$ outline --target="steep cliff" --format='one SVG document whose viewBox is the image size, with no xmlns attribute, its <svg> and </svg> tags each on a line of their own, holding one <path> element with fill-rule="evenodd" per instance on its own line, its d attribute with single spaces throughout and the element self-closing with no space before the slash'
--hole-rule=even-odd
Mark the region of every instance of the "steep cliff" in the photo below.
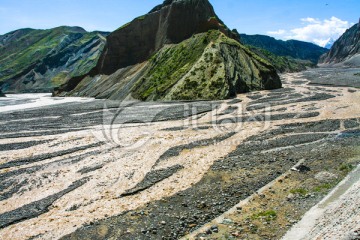
<svg viewBox="0 0 360 240">
<path fill-rule="evenodd" d="M 22 29 L 0 36 L 0 86 L 3 91 L 16 93 L 21 92 L 51 92 L 53 88 L 62 84 L 72 77 L 86 73 L 95 66 L 105 43 L 105 37 L 107 33 L 94 32 L 90 33 L 79 27 L 59 27 L 54 29 L 44 30 Z"/>
<path fill-rule="evenodd" d="M 333 65 L 338 65 L 338 66 L 342 65 L 347 66 L 360 67 L 360 22 L 346 31 L 333 45 L 328 53 L 323 55 L 320 60 L 319 63 L 326 66 Z"/>
<path fill-rule="evenodd" d="M 73 78 L 59 88 L 55 89 L 54 94 L 59 95 L 86 96 L 115 99 L 164 100 L 222 99 L 230 97 L 238 93 L 264 89 L 272 89 L 281 87 L 281 82 L 272 65 L 242 45 L 238 42 L 239 36 L 235 30 L 230 31 L 216 15 L 212 6 L 207 0 L 176 0 L 172 1 L 166 1 L 146 14 L 121 27 L 107 37 L 107 43 L 96 67 L 82 77 Z"/>
<path fill-rule="evenodd" d="M 139 63 L 146 60 L 166 44 L 177 43 L 189 38 L 194 34 L 209 31 L 207 30 L 216 29 L 220 30 L 231 37 L 232 33 L 219 19 L 216 15 L 212 6 L 207 0 L 166 0 L 163 4 L 156 7 L 147 14 L 136 18 L 131 22 L 121 27 L 112 33 L 107 38 L 107 42 L 104 51 L 97 65 L 94 73 L 99 74 L 112 74 L 118 69 Z"/>
</svg>

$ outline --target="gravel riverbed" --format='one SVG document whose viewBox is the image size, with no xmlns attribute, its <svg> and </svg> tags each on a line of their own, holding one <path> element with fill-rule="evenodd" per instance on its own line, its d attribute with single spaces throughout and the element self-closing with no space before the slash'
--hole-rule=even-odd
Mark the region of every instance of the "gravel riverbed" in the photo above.
<svg viewBox="0 0 360 240">
<path fill-rule="evenodd" d="M 282 74 L 284 89 L 243 94 L 232 100 L 209 102 L 118 103 L 114 101 L 92 100 L 61 102 L 55 104 L 14 111 L 7 109 L 0 114 L 0 239 L 177 239 L 183 237 L 209 239 L 222 239 L 225 235 L 230 238 L 279 239 L 312 207 L 318 203 L 326 194 L 358 164 L 360 130 L 360 93 L 358 89 L 348 86 L 337 87 L 311 83 L 322 71 L 312 70 L 310 79 L 309 73 Z M 234 206 L 251 196 L 264 186 L 287 175 L 263 196 L 256 196 L 252 206 L 244 205 L 244 211 L 226 224 L 218 224 L 196 234 L 190 234 L 225 213 Z M 334 181 L 322 182 L 314 177 L 325 171 L 337 177 Z M 287 173 L 299 161 L 303 162 L 305 171 Z M 271 211 L 275 211 L 276 219 L 267 219 L 261 212 Z"/>
</svg>

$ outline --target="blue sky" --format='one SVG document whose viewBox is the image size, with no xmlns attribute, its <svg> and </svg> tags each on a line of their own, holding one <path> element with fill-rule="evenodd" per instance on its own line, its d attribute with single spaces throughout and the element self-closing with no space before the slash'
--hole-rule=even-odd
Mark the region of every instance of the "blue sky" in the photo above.
<svg viewBox="0 0 360 240">
<path fill-rule="evenodd" d="M 279 0 L 210 0 L 220 18 L 231 28 L 237 28 L 239 32 L 250 34 L 264 34 L 273 36 L 280 39 L 288 39 L 293 38 L 301 40 L 315 42 L 320 45 L 330 38 L 337 38 L 345 29 L 358 22 L 360 15 L 360 0 L 303 0 L 299 1 Z M 27 27 L 44 29 L 63 25 L 80 26 L 90 31 L 95 30 L 111 31 L 138 16 L 148 12 L 153 7 L 163 1 L 160 0 L 45 0 L 0 0 L 0 35 L 13 30 Z"/>
</svg>

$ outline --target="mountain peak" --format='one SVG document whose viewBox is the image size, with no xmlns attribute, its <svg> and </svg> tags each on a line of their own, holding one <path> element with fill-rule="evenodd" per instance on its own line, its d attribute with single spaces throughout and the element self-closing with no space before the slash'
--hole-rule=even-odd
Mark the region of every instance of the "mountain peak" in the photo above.
<svg viewBox="0 0 360 240">
<path fill-rule="evenodd" d="M 195 6 L 196 5 L 200 4 L 211 5 L 209 1 L 207 0 L 165 0 L 163 3 L 158 5 L 152 9 L 149 13 L 149 14 L 155 12 L 159 11 L 160 10 L 165 7 L 169 6 L 174 3 L 177 2 L 177 4 L 190 4 Z"/>
<path fill-rule="evenodd" d="M 77 26 L 60 26 L 52 29 L 55 30 L 61 30 L 75 32 L 83 33 L 87 33 L 87 32 L 84 28 Z"/>
<path fill-rule="evenodd" d="M 192 35 L 210 30 L 219 30 L 228 36 L 235 38 L 233 32 L 229 30 L 217 16 L 212 6 L 208 0 L 167 0 L 162 4 L 157 6 L 147 14 L 137 18 L 115 31 L 107 37 L 107 43 L 103 54 L 94 72 L 96 74 L 112 74 L 118 69 L 139 63 L 146 60 L 166 44 L 178 43 L 192 36 Z"/>
<path fill-rule="evenodd" d="M 164 7 L 169 5 L 173 3 L 172 2 L 175 0 L 165 0 L 163 3 L 156 6 L 149 12 L 149 14 L 160 10 Z"/>
</svg>

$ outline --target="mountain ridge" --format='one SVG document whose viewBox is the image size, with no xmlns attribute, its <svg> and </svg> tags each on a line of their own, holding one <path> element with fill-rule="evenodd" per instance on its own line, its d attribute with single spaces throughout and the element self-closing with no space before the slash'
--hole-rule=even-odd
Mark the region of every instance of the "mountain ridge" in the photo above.
<svg viewBox="0 0 360 240">
<path fill-rule="evenodd" d="M 295 40 L 286 40 L 288 41 L 279 40 L 269 36 L 259 34 L 251 35 L 244 34 L 240 34 L 240 38 L 242 43 L 256 47 L 264 49 L 273 53 L 276 55 L 281 56 L 291 57 L 295 59 L 308 60 L 316 64 L 321 55 L 328 51 L 328 49 L 323 48 L 317 45 L 312 43 Z"/>
<path fill-rule="evenodd" d="M 117 100 L 134 99 L 146 101 L 161 100 L 208 100 L 229 98 L 243 92 L 266 89 L 272 89 L 281 87 L 281 82 L 274 67 L 268 62 L 245 47 L 239 41 L 239 36 L 236 30 L 231 31 L 217 16 L 212 6 L 208 0 L 178 0 L 176 1 L 167 1 L 151 10 L 148 14 L 139 17 L 117 29 L 107 37 L 107 42 L 96 66 L 88 74 L 71 79 L 65 84 L 54 90 L 54 95 L 61 96 L 87 96 Z"/>
</svg>

